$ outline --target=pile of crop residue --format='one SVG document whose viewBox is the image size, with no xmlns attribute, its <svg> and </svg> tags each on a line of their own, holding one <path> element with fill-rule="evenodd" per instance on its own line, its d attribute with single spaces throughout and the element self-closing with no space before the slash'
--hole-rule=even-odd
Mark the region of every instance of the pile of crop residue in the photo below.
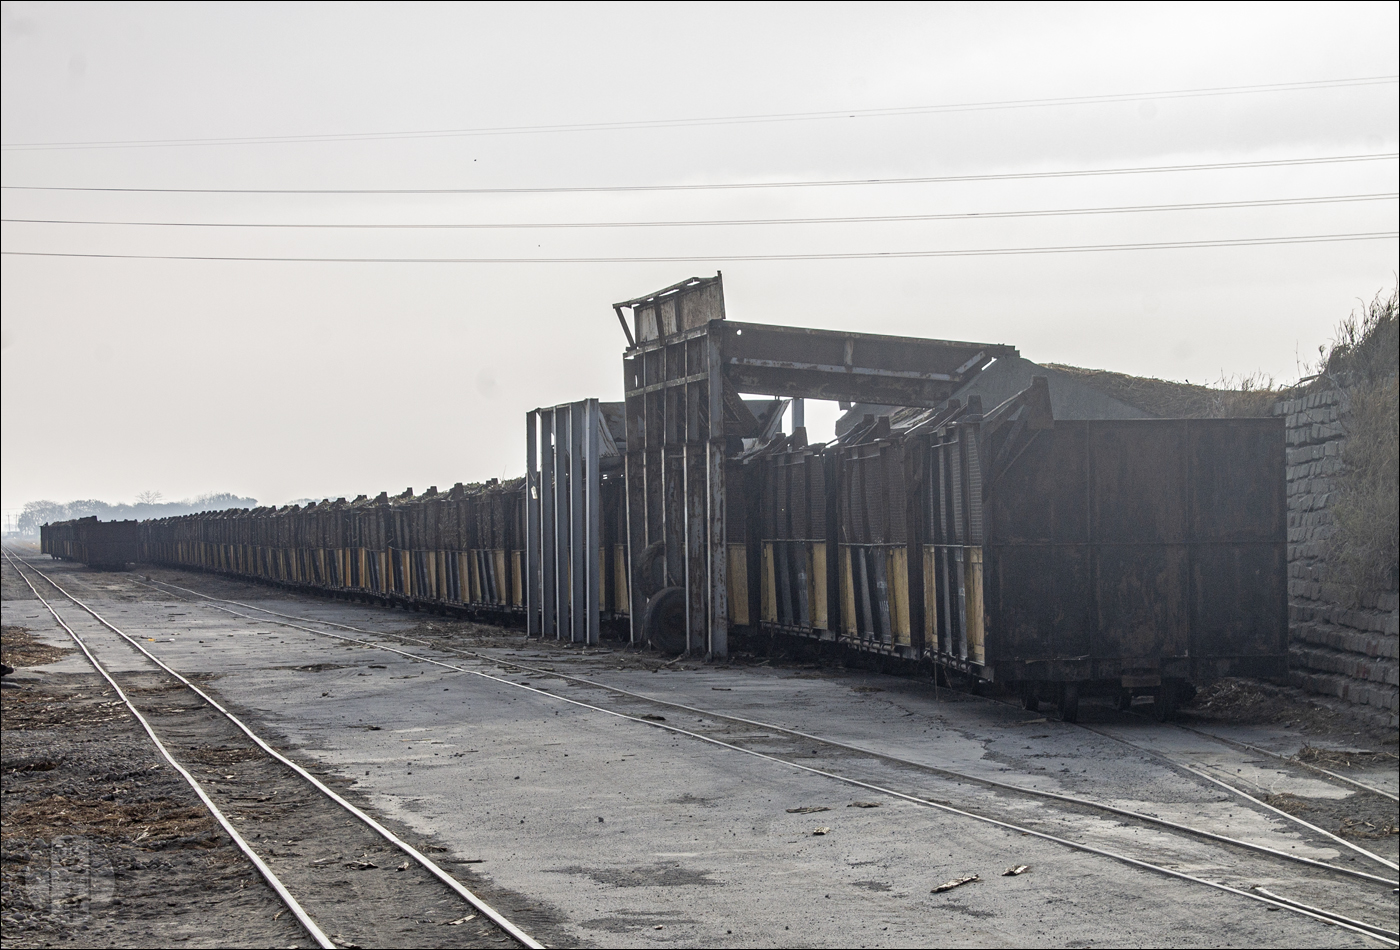
<svg viewBox="0 0 1400 950">
<path fill-rule="evenodd" d="M 1243 678 L 1225 678 L 1200 689 L 1192 701 L 1182 708 L 1187 717 L 1199 720 L 1238 724 L 1279 724 L 1293 726 L 1309 733 L 1354 735 L 1364 725 L 1352 721 L 1343 710 L 1324 704 L 1294 688 Z"/>
<path fill-rule="evenodd" d="M 35 639 L 24 626 L 0 626 L 0 661 L 12 667 L 19 668 L 50 663 L 73 651 L 69 649 L 50 646 Z"/>
</svg>

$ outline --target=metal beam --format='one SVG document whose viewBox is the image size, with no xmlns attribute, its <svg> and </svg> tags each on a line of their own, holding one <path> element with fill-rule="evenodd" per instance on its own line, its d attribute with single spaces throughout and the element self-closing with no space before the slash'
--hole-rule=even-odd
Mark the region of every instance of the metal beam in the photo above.
<svg viewBox="0 0 1400 950">
<path fill-rule="evenodd" d="M 587 642 L 587 580 L 591 573 L 588 569 L 590 559 L 586 537 L 587 503 L 585 496 L 584 432 L 587 415 L 585 404 L 575 401 L 566 408 L 569 420 L 568 458 L 569 479 L 568 490 L 569 499 L 570 623 L 570 641 L 575 642 Z"/>
<path fill-rule="evenodd" d="M 709 621 L 708 654 L 715 657 L 727 657 L 727 552 L 725 467 L 726 445 L 724 383 L 719 326 L 712 322 L 705 343 L 705 362 L 709 377 L 706 387 L 708 402 L 708 427 L 706 449 L 707 483 L 706 511 L 707 527 L 709 590 Z"/>
<path fill-rule="evenodd" d="M 979 343 L 844 332 L 726 321 L 722 326 L 725 372 L 740 392 L 840 400 L 874 402 L 890 405 L 936 406 L 995 359 L 1017 355 L 1015 347 Z"/>
<path fill-rule="evenodd" d="M 600 554 L 604 553 L 600 531 L 600 510 L 601 486 L 599 464 L 602 419 L 598 399 L 588 399 L 585 406 L 584 435 L 584 479 L 586 492 L 585 541 L 586 576 L 584 584 L 585 595 L 582 601 L 585 620 L 585 643 L 598 644 L 600 636 Z"/>
<path fill-rule="evenodd" d="M 570 422 L 568 408 L 564 406 L 550 410 L 554 420 L 554 486 L 555 590 L 556 624 L 553 632 L 557 639 L 563 639 L 569 630 L 570 586 L 570 533 L 568 480 L 569 472 L 568 450 Z"/>
<path fill-rule="evenodd" d="M 540 636 L 542 627 L 541 605 L 540 550 L 541 543 L 540 506 L 540 481 L 538 471 L 537 411 L 529 411 L 526 420 L 526 460 L 527 474 L 525 490 L 525 501 L 526 541 L 523 586 L 525 594 L 527 622 L 527 636 Z"/>
<path fill-rule="evenodd" d="M 555 413 L 551 410 L 543 410 L 539 412 L 540 430 L 541 472 L 539 486 L 539 509 L 541 540 L 540 565 L 541 585 L 540 589 L 541 637 L 557 637 L 557 528 L 555 512 L 556 497 L 555 484 Z"/>
</svg>

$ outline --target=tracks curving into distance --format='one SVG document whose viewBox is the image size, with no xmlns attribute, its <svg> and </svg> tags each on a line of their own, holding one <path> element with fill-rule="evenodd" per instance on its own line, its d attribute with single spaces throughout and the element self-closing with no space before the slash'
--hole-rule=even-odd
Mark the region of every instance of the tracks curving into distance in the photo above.
<svg viewBox="0 0 1400 950">
<path fill-rule="evenodd" d="M 1276 873 L 1278 861 L 1301 867 L 1309 873 L 1394 889 L 1396 882 L 1390 878 L 1292 854 L 1089 799 L 1034 789 L 918 762 L 774 724 L 656 698 L 614 686 L 420 638 L 359 628 L 338 622 L 283 613 L 266 608 L 214 596 L 152 578 L 149 587 L 169 593 L 172 589 L 218 610 L 251 622 L 271 623 L 323 637 L 386 651 L 408 659 L 483 678 L 560 702 L 631 721 L 894 798 L 1035 837 L 1189 883 L 1218 890 L 1350 930 L 1391 946 L 1400 946 L 1400 932 L 1254 888 L 1237 887 L 1179 871 L 1121 852 L 1088 844 L 922 795 L 904 792 L 884 784 L 804 764 L 681 727 L 583 701 L 485 672 L 385 644 L 382 639 L 421 645 L 431 649 L 600 690 L 634 701 L 729 723 L 755 727 L 961 783 L 976 784 L 1018 796 L 1050 801 L 1068 808 L 1099 812 L 1208 842 L 1233 853 L 1260 856 L 1274 864 L 1269 873 Z M 1391 869 L 1395 865 L 1365 850 L 1366 855 Z M 373 638 L 368 640 L 328 631 L 325 627 Z M 256 611 L 257 617 L 233 608 Z"/>
<path fill-rule="evenodd" d="M 187 767 L 179 762 L 107 668 L 98 660 L 85 640 L 67 623 L 26 574 L 24 568 L 41 578 L 67 600 L 94 618 L 97 622 L 130 645 L 155 666 L 200 698 L 206 706 L 221 715 L 269 758 L 288 769 L 370 831 L 431 875 L 516 943 L 532 950 L 544 950 L 542 945 L 480 898 L 427 856 L 403 840 L 358 807 L 349 802 L 300 765 L 286 757 L 187 677 L 179 673 L 19 554 L 4 551 L 5 559 L 124 703 L 168 763 L 183 777 L 209 812 L 248 859 L 317 945 L 327 949 L 337 947 L 257 852 L 247 842 Z"/>
</svg>

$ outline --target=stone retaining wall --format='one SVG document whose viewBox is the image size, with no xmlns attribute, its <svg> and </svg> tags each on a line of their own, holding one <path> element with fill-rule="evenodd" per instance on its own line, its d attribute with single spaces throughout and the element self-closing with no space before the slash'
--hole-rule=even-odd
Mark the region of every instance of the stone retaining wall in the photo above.
<svg viewBox="0 0 1400 950">
<path fill-rule="evenodd" d="M 1366 592 L 1353 604 L 1342 603 L 1327 583 L 1326 562 L 1328 542 L 1335 530 L 1330 507 L 1336 496 L 1336 480 L 1342 469 L 1341 453 L 1346 437 L 1340 414 L 1346 396 L 1337 390 L 1326 390 L 1278 402 L 1274 414 L 1286 416 L 1290 643 L 1290 683 L 1305 690 L 1339 698 L 1359 707 L 1357 711 L 1395 726 L 1400 723 L 1400 599 L 1394 591 Z"/>
</svg>

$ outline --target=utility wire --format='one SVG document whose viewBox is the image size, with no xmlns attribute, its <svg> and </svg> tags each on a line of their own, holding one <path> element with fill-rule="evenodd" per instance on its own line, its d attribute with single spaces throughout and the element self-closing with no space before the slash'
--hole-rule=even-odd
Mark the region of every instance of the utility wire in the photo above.
<svg viewBox="0 0 1400 950">
<path fill-rule="evenodd" d="M 287 257 L 94 253 L 24 251 L 0 251 L 5 256 L 52 258 L 306 263 L 545 264 L 665 263 L 733 261 L 806 261 L 886 258 L 892 259 L 1075 253 L 1090 252 L 1254 246 L 1380 240 L 1400 237 L 1399 231 L 1341 234 L 1307 235 L 1259 238 L 1038 247 L 876 252 L 849 252 L 786 254 L 740 254 L 596 257 L 397 258 L 379 257 L 342 258 L 330 257 Z"/>
<path fill-rule="evenodd" d="M 1138 101 L 1332 89 L 1396 83 L 1400 76 L 1391 75 L 1332 80 L 1198 88 L 1087 96 L 973 102 L 889 108 L 760 114 L 568 124 L 298 135 L 15 143 L 0 146 L 0 150 L 13 151 L 324 143 L 426 138 L 642 130 L 649 129 L 882 117 L 1095 104 Z"/>
<path fill-rule="evenodd" d="M 564 229 L 841 224 L 1018 218 L 1268 207 L 1363 202 L 1400 199 L 1400 192 L 1218 202 L 1060 209 L 903 215 L 705 220 L 583 222 L 428 223 L 278 223 L 256 222 L 196 222 L 23 218 L 0 218 L 0 223 L 67 225 L 216 228 L 320 229 L 429 229 Z"/>
<path fill-rule="evenodd" d="M 348 189 L 243 189 L 2 185 L 3 190 L 55 192 L 174 194 L 419 195 L 468 194 L 534 194 L 692 191 L 909 184 L 1038 179 L 1297 166 L 1394 160 L 1400 153 L 1386 152 L 1311 158 L 1108 168 L 970 175 L 859 179 L 720 183 L 494 188 Z"/>
</svg>

